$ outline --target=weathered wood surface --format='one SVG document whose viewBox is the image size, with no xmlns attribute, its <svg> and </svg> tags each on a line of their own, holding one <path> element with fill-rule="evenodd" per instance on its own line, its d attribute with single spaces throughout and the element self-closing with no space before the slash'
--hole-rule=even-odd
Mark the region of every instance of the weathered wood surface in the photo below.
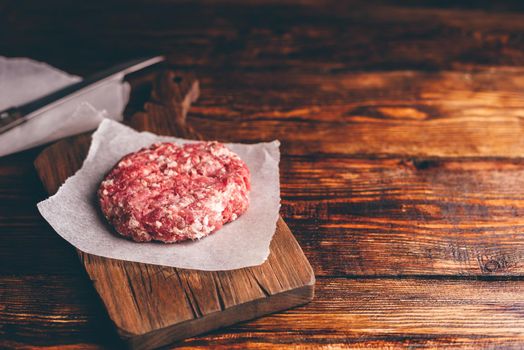
<svg viewBox="0 0 524 350">
<path fill-rule="evenodd" d="M 521 35 L 524 28 L 520 12 L 524 9 L 521 1 L 475 2 L 464 0 L 442 2 L 435 0 L 416 1 L 358 0 L 285 0 L 223 1 L 207 0 L 175 2 L 163 1 L 131 1 L 123 8 L 118 1 L 74 3 L 64 0 L 26 1 L 23 6 L 13 0 L 0 3 L 0 51 L 12 55 L 32 56 L 76 72 L 86 73 L 132 56 L 159 52 L 169 52 L 173 62 L 178 66 L 224 72 L 234 70 L 291 70 L 303 72 L 313 70 L 334 74 L 348 70 L 377 70 L 419 69 L 423 70 L 464 69 L 497 65 L 520 66 L 524 60 L 524 41 Z"/>
<path fill-rule="evenodd" d="M 437 347 L 448 345 L 476 348 L 522 348 L 524 328 L 521 322 L 523 279 L 522 200 L 524 88 L 524 18 L 522 2 L 356 1 L 208 1 L 190 2 L 138 1 L 101 10 L 102 4 L 55 1 L 35 3 L 33 11 L 15 1 L 0 4 L 0 52 L 7 55 L 29 55 L 82 75 L 132 56 L 160 51 L 169 52 L 173 67 L 194 72 L 201 82 L 202 96 L 187 116 L 190 124 L 207 138 L 240 141 L 256 141 L 281 138 L 283 154 L 281 165 L 283 206 L 281 211 L 313 266 L 318 279 L 316 300 L 306 306 L 184 341 L 186 346 L 257 347 Z M 31 165 L 38 150 L 0 159 L 0 301 L 0 331 L 4 344 L 47 346 L 68 344 L 72 348 L 111 348 L 111 337 L 103 320 L 103 312 L 72 250 L 41 221 L 34 205 L 45 196 Z M 131 111 L 138 110 L 144 101 L 137 94 L 131 102 Z M 61 21 L 54 18 L 58 9 L 67 17 Z"/>
<path fill-rule="evenodd" d="M 312 269 L 303 252 L 284 221 L 280 217 L 270 248 L 270 255 L 264 264 L 255 267 L 219 272 L 189 270 L 115 260 L 97 256 L 78 251 L 79 256 L 119 335 L 128 347 L 134 349 L 149 349 L 167 345 L 173 342 L 236 323 L 307 303 L 313 298 L 315 279 Z M 134 114 L 126 123 L 141 131 L 150 131 L 158 134 L 197 139 L 203 138 L 186 124 L 186 113 L 199 94 L 198 81 L 191 75 L 166 71 L 153 78 L 151 96 L 141 112 Z M 79 169 L 85 158 L 91 141 L 88 134 L 73 137 L 57 142 L 43 150 L 35 160 L 35 168 L 49 194 L 54 194 L 65 180 Z"/>
<path fill-rule="evenodd" d="M 462 346 L 476 350 L 481 346 L 493 348 L 507 347 L 520 348 L 524 339 L 522 330 L 524 326 L 522 297 L 523 281 L 491 281 L 448 279 L 391 278 L 355 279 L 329 277 L 317 279 L 316 298 L 305 306 L 279 313 L 181 342 L 178 346 L 204 348 L 212 346 L 224 349 L 264 348 L 268 347 L 293 349 L 298 346 L 343 348 L 366 347 L 441 347 L 445 345 Z M 94 293 L 83 276 L 43 275 L 22 277 L 1 276 L 0 291 L 13 312 L 18 311 L 18 318 L 11 320 L 11 328 L 18 337 L 12 337 L 3 344 L 27 344 L 30 338 L 33 344 L 70 344 L 72 349 L 88 347 L 95 349 L 110 348 L 115 341 L 110 332 L 110 325 L 100 316 L 104 312 L 96 306 Z M 47 294 L 46 298 L 32 299 L 31 293 Z M 54 334 L 56 339 L 50 339 L 49 334 Z"/>
<path fill-rule="evenodd" d="M 188 120 L 196 129 L 213 138 L 250 141 L 277 138 L 284 140 L 283 146 L 287 155 L 351 155 L 358 154 L 381 155 L 459 157 L 521 157 L 524 153 L 524 140 L 521 136 L 524 125 L 524 68 L 507 68 L 475 72 L 442 71 L 437 73 L 406 71 L 326 74 L 285 72 L 269 75 L 264 72 L 215 73 L 202 79 L 203 98 L 191 112 Z M 261 105 L 256 103 L 262 100 L 266 102 Z M 227 127 L 234 122 L 235 128 Z"/>
</svg>

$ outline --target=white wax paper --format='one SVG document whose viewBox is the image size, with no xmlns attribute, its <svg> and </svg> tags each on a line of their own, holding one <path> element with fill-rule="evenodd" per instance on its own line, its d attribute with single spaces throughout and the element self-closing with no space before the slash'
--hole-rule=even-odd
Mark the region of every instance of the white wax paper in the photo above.
<svg viewBox="0 0 524 350">
<path fill-rule="evenodd" d="M 122 113 L 127 103 L 130 89 L 129 84 L 122 82 L 123 76 L 118 76 L 93 90 L 52 109 L 27 122 L 0 135 L 0 157 L 27 149 L 68 136 L 95 129 L 104 117 L 122 121 Z M 46 64 L 25 58 L 9 58 L 0 56 L 0 110 L 15 107 L 82 80 L 80 77 L 68 74 Z"/>
<path fill-rule="evenodd" d="M 195 142 L 178 138 L 158 136 L 147 132 L 138 132 L 117 122 L 105 118 L 93 136 L 91 147 L 82 167 L 75 175 L 67 179 L 55 195 L 37 204 L 42 215 L 60 235 L 78 249 L 87 253 L 116 259 L 183 268 L 214 271 L 229 270 L 258 265 L 264 262 L 269 254 L 269 245 L 276 228 L 280 205 L 279 166 L 280 153 L 278 141 L 254 144 L 225 144 L 228 148 L 240 156 L 247 165 L 251 173 L 252 188 L 250 192 L 250 204 L 247 212 L 211 235 L 200 240 L 173 244 L 153 243 L 136 243 L 121 237 L 109 226 L 98 207 L 96 191 L 105 174 L 111 169 L 122 156 L 159 141 L 166 141 L 182 143 Z"/>
</svg>

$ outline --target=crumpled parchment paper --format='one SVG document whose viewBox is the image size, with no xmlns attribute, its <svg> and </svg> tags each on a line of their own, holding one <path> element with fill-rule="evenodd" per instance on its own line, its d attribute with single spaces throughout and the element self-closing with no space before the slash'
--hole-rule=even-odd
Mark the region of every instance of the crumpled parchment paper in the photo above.
<svg viewBox="0 0 524 350">
<path fill-rule="evenodd" d="M 57 233 L 78 249 L 87 253 L 110 258 L 182 268 L 213 271 L 237 269 L 262 264 L 269 256 L 269 246 L 276 227 L 280 205 L 279 166 L 280 154 L 278 141 L 254 144 L 225 144 L 228 148 L 239 155 L 247 165 L 251 173 L 252 188 L 250 194 L 250 206 L 246 213 L 235 221 L 227 224 L 220 230 L 200 240 L 173 244 L 153 243 L 136 243 L 121 237 L 111 228 L 102 215 L 98 206 L 96 191 L 104 176 L 122 156 L 156 142 L 165 141 L 184 143 L 193 141 L 170 137 L 164 137 L 146 132 L 138 132 L 115 121 L 104 119 L 94 134 L 89 152 L 81 169 L 64 183 L 55 195 L 39 203 L 38 208 L 43 217 L 50 223 Z"/>
<path fill-rule="evenodd" d="M 128 101 L 130 89 L 129 84 L 122 81 L 123 76 L 119 76 L 89 92 L 52 109 L 27 122 L 0 135 L 0 157 L 44 144 L 68 136 L 95 129 L 104 118 L 122 120 L 122 113 Z M 80 77 L 68 74 L 44 63 L 25 58 L 9 58 L 0 56 L 0 110 L 15 107 L 82 80 Z"/>
</svg>

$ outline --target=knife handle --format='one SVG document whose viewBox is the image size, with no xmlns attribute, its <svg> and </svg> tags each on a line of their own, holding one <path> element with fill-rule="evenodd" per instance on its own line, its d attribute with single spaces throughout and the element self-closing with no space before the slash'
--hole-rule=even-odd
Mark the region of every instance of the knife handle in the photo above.
<svg viewBox="0 0 524 350">
<path fill-rule="evenodd" d="M 18 125 L 22 124 L 25 120 L 23 115 L 17 108 L 13 107 L 2 111 L 0 111 L 0 133 L 3 133 Z"/>
</svg>

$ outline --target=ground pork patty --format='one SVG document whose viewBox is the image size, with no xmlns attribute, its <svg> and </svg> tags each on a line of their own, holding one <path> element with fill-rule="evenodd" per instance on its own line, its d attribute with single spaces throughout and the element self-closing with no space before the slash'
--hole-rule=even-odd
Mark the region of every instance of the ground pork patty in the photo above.
<svg viewBox="0 0 524 350">
<path fill-rule="evenodd" d="M 174 143 L 159 143 L 124 156 L 106 176 L 100 185 L 98 192 L 99 201 L 102 212 L 118 233 L 135 241 L 144 242 L 154 240 L 169 243 L 202 238 L 221 228 L 226 223 L 234 220 L 244 213 L 248 206 L 248 194 L 250 187 L 250 173 L 245 163 L 234 153 L 218 142 L 201 142 L 182 145 Z"/>
</svg>

